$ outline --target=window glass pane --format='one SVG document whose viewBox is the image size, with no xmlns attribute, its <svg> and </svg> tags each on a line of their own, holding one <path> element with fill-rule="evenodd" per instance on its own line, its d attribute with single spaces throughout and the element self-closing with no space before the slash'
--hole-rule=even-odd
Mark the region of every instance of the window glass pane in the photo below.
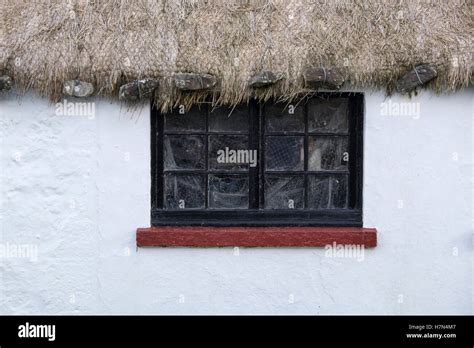
<svg viewBox="0 0 474 348">
<path fill-rule="evenodd" d="M 204 136 L 192 135 L 170 135 L 164 137 L 164 170 L 190 169 L 205 169 L 205 155 Z"/>
<path fill-rule="evenodd" d="M 207 105 L 193 106 L 189 111 L 185 111 L 184 109 L 176 108 L 170 113 L 165 115 L 164 124 L 164 132 L 204 132 L 206 129 L 206 121 Z"/>
<path fill-rule="evenodd" d="M 301 136 L 272 136 L 266 137 L 265 150 L 265 168 L 268 170 L 304 170 L 304 150 L 303 152 L 304 138 Z"/>
<path fill-rule="evenodd" d="M 248 176 L 222 175 L 209 175 L 209 208 L 225 209 L 227 208 L 238 209 L 247 209 L 249 205 L 249 181 Z"/>
<path fill-rule="evenodd" d="M 315 98 L 310 101 L 308 107 L 308 120 L 309 132 L 336 133 L 348 133 L 348 98 L 332 98 L 326 99 Z"/>
<path fill-rule="evenodd" d="M 272 105 L 270 103 L 265 106 L 265 132 L 305 132 L 304 117 L 304 106 L 299 105 L 295 107 L 295 105 L 291 104 L 287 105 L 282 103 Z"/>
<path fill-rule="evenodd" d="M 209 118 L 209 132 L 227 132 L 248 133 L 249 127 L 249 111 L 247 105 L 239 106 L 233 108 L 228 108 L 220 107 L 210 111 Z"/>
<path fill-rule="evenodd" d="M 248 151 L 248 136 L 240 135 L 209 135 L 209 168 L 212 170 L 223 170 L 228 171 L 243 170 L 247 170 L 251 159 L 254 159 L 256 152 Z"/>
<path fill-rule="evenodd" d="M 166 174 L 164 177 L 164 203 L 166 209 L 178 209 L 201 208 L 205 207 L 205 175 L 180 175 Z"/>
<path fill-rule="evenodd" d="M 343 170 L 347 170 L 349 161 L 348 142 L 348 137 L 310 136 L 308 142 L 308 169 L 311 171 L 324 171 Z"/>
<path fill-rule="evenodd" d="M 324 176 L 312 175 L 308 175 L 308 208 L 313 209 L 323 209 L 346 208 L 348 207 L 348 184 L 347 175 Z"/>
<path fill-rule="evenodd" d="M 300 209 L 304 207 L 304 177 L 300 175 L 296 176 L 270 175 L 265 175 L 265 209 Z"/>
</svg>

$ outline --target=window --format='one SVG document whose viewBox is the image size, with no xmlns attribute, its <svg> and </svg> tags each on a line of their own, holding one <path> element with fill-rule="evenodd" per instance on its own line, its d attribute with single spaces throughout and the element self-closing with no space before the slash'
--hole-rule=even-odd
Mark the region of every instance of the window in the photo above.
<svg viewBox="0 0 474 348">
<path fill-rule="evenodd" d="M 182 108 L 177 108 L 171 112 L 163 115 L 153 107 L 151 120 L 152 184 L 152 225 L 253 226 L 362 226 L 362 149 L 363 95 L 351 93 L 314 94 L 294 104 L 251 101 L 248 105 L 240 105 L 234 108 L 221 107 L 213 108 L 210 104 L 202 103 L 187 111 Z"/>
</svg>

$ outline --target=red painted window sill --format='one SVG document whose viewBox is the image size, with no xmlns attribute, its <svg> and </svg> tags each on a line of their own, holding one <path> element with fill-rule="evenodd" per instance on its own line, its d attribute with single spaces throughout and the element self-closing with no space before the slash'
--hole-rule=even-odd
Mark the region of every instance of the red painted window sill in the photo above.
<svg viewBox="0 0 474 348">
<path fill-rule="evenodd" d="M 375 228 L 342 227 L 214 227 L 167 226 L 163 227 L 138 228 L 136 237 L 137 241 L 137 246 L 142 247 L 148 246 L 175 247 L 233 247 L 237 246 L 246 247 L 321 247 L 335 243 L 345 245 L 362 245 L 366 247 L 375 247 L 377 243 L 377 232 Z"/>
</svg>

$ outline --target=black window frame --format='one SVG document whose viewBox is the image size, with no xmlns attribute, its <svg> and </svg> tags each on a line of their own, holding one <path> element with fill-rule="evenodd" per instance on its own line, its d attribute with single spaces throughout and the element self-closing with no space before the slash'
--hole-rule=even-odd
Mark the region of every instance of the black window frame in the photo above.
<svg viewBox="0 0 474 348">
<path fill-rule="evenodd" d="M 339 92 L 335 93 L 315 93 L 304 97 L 304 99 L 315 98 L 329 98 L 348 97 L 349 135 L 349 209 L 323 209 L 319 210 L 299 209 L 287 209 L 283 210 L 269 209 L 238 209 L 234 210 L 224 209 L 190 209 L 170 210 L 162 209 L 163 203 L 163 183 L 164 165 L 163 161 L 164 115 L 151 103 L 151 126 L 151 226 L 158 226 L 326 226 L 333 226 L 362 227 L 363 142 L 364 116 L 364 95 L 360 93 Z M 249 138 L 250 148 L 256 148 L 258 156 L 257 166 L 249 169 L 249 185 L 259 185 L 258 193 L 249 197 L 249 207 L 258 205 L 263 208 L 263 158 L 264 154 L 262 150 L 265 128 L 265 106 L 272 101 L 262 103 L 253 99 L 248 104 L 250 129 L 258 129 L 258 132 L 249 132 Z M 308 138 L 307 120 L 305 120 L 305 143 Z M 308 114 L 306 100 L 301 100 L 305 108 L 305 119 Z M 206 200 L 209 192 L 205 192 Z M 308 175 L 305 170 L 304 175 Z"/>
</svg>

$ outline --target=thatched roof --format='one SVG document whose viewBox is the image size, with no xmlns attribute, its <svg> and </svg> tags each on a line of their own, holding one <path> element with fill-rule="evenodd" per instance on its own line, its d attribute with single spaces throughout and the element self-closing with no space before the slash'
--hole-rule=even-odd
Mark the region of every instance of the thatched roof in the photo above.
<svg viewBox="0 0 474 348">
<path fill-rule="evenodd" d="M 473 30 L 471 0 L 389 0 L 231 0 L 227 1 L 215 0 L 49 0 L 0 0 L 0 74 L 10 75 L 19 90 L 33 89 L 54 99 L 60 97 L 64 81 L 74 79 L 91 82 L 98 94 L 117 96 L 120 85 L 133 80 L 150 77 L 158 78 L 159 86 L 156 97 L 161 106 L 194 101 L 205 96 L 206 92 L 180 92 L 173 86 L 172 75 L 181 72 L 213 74 L 219 81 L 213 93 L 214 100 L 220 103 L 236 103 L 252 97 L 290 97 L 305 91 L 302 73 L 308 67 L 333 67 L 343 71 L 347 86 L 356 88 L 389 89 L 398 78 L 419 64 L 431 64 L 439 75 L 426 86 L 439 92 L 452 91 L 468 85 L 472 74 L 471 58 Z M 281 75 L 282 79 L 272 87 L 256 89 L 247 86 L 251 77 L 265 69 Z"/>
</svg>

